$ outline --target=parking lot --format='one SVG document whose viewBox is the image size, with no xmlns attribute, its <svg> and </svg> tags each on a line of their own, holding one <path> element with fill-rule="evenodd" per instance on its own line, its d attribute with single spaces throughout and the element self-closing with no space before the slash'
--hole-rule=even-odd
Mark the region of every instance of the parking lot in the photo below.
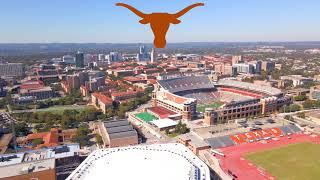
<svg viewBox="0 0 320 180">
<path fill-rule="evenodd" d="M 226 124 L 220 124 L 208 127 L 196 128 L 192 130 L 194 132 L 203 139 L 206 139 L 216 137 L 223 136 L 251 131 L 271 128 L 278 127 L 289 124 L 290 123 L 286 121 L 281 118 L 258 118 L 260 119 L 248 120 L 238 120 L 238 121 Z"/>
</svg>

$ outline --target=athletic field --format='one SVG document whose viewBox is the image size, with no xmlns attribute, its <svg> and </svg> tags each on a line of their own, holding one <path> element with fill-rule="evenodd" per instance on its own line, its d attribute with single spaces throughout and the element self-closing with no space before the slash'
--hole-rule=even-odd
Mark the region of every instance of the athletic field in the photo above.
<svg viewBox="0 0 320 180">
<path fill-rule="evenodd" d="M 208 108 L 214 108 L 214 109 L 218 108 L 224 104 L 221 102 L 212 102 L 214 103 L 203 105 L 205 104 L 199 105 L 197 107 L 197 111 L 200 112 L 205 112 L 205 109 Z"/>
<path fill-rule="evenodd" d="M 155 116 L 149 113 L 145 112 L 137 114 L 135 116 L 140 119 L 144 121 L 145 122 L 150 122 L 157 119 Z"/>
<path fill-rule="evenodd" d="M 80 106 L 69 105 L 67 106 L 53 106 L 48 108 L 40 109 L 35 110 L 38 112 L 48 112 L 59 113 L 63 113 L 64 110 L 76 110 L 81 111 L 87 109 L 94 108 L 91 106 L 84 106 L 86 105 Z"/>
<path fill-rule="evenodd" d="M 270 150 L 247 154 L 244 157 L 259 167 L 266 170 L 270 174 L 278 179 L 295 180 L 300 180 L 304 179 L 313 180 L 318 180 L 320 176 L 320 160 L 319 156 L 320 150 L 320 144 L 306 143 L 300 143 L 296 144 L 293 144 L 283 147 Z"/>
</svg>

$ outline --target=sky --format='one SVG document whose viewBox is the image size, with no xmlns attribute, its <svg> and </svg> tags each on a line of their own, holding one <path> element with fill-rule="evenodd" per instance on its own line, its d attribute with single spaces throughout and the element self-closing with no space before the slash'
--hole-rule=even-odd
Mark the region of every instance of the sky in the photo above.
<svg viewBox="0 0 320 180">
<path fill-rule="evenodd" d="M 149 25 L 138 24 L 139 18 L 125 8 L 115 6 L 115 2 L 123 2 L 129 4 L 146 13 L 159 12 L 167 12 L 174 13 L 195 2 L 204 2 L 205 6 L 194 9 L 180 19 L 183 23 L 176 25 L 172 25 L 167 35 L 167 42 L 238 42 L 261 41 L 320 41 L 320 35 L 320 0 L 314 0 L 195 0 L 0 0 L 0 43 L 149 43 L 153 41 L 153 35 Z"/>
</svg>

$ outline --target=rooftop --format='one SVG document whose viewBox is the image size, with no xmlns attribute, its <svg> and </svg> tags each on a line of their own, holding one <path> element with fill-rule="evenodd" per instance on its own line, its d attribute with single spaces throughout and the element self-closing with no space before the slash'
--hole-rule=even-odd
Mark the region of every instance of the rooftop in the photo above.
<svg viewBox="0 0 320 180">
<path fill-rule="evenodd" d="M 186 133 L 188 134 L 183 134 L 179 136 L 179 139 L 182 139 L 184 141 L 191 141 L 189 142 L 192 146 L 197 147 L 205 147 L 210 145 L 203 140 L 197 137 L 197 136 L 192 133 Z"/>
<path fill-rule="evenodd" d="M 104 125 L 108 134 L 109 138 L 112 139 L 124 138 L 125 137 L 137 136 L 137 132 L 136 131 L 130 123 L 126 120 L 112 120 L 114 121 L 105 122 Z"/>
<path fill-rule="evenodd" d="M 96 97 L 98 99 L 103 103 L 106 104 L 112 104 L 113 102 L 113 100 L 107 96 L 100 93 L 93 93 L 92 96 Z"/>
<path fill-rule="evenodd" d="M 155 120 L 151 122 L 153 124 L 159 128 L 161 129 L 164 128 L 176 126 L 178 123 L 176 121 L 169 119 L 162 119 L 160 120 Z"/>
<path fill-rule="evenodd" d="M 130 147 L 105 149 L 96 150 L 88 156 L 88 157 L 66 180 L 80 180 L 99 179 L 108 177 L 108 179 L 126 180 L 130 179 L 149 180 L 161 180 L 165 179 L 184 180 L 210 180 L 210 172 L 208 167 L 195 155 L 187 148 L 181 144 L 159 144 L 155 145 L 133 146 Z"/>
<path fill-rule="evenodd" d="M 0 178 L 11 177 L 29 173 L 34 172 L 38 172 L 55 168 L 55 159 L 44 159 L 44 160 L 29 162 L 22 163 L 8 166 L 4 167 L 0 167 Z"/>
<path fill-rule="evenodd" d="M 59 146 L 52 148 L 35 150 L 22 152 L 18 153 L 8 154 L 4 154 L 0 155 L 0 168 L 6 166 L 28 162 L 38 161 L 53 158 L 57 159 L 61 158 L 74 156 L 75 154 L 79 152 L 80 148 L 79 144 L 69 144 L 67 145 Z"/>
</svg>

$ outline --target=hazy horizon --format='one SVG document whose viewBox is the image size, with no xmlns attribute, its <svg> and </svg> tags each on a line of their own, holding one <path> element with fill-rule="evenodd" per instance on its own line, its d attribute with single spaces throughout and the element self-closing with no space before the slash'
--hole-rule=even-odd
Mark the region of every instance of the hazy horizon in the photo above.
<svg viewBox="0 0 320 180">
<path fill-rule="evenodd" d="M 89 1 L 81 0 L 57 0 L 53 1 L 33 0 L 25 1 L 15 0 L 1 2 L 0 13 L 2 19 L 0 33 L 0 43 L 153 43 L 153 35 L 148 25 L 139 24 L 140 18 L 124 8 L 115 6 L 115 3 L 120 2 L 127 3 L 146 13 L 157 12 L 165 12 L 174 13 L 195 2 L 204 2 L 206 6 L 196 8 L 191 11 L 181 18 L 182 23 L 177 25 L 172 25 L 169 30 L 167 37 L 168 43 L 197 42 L 284 42 L 307 41 L 320 41 L 320 26 L 318 22 L 320 17 L 318 10 L 320 6 L 320 1 L 314 0 L 280 0 L 259 1 L 253 0 L 228 0 L 222 1 L 198 0 L 173 2 L 172 0 L 165 0 L 161 1 L 155 0 L 144 1 L 138 0 L 110 0 L 106 1 L 94 0 Z"/>
</svg>

